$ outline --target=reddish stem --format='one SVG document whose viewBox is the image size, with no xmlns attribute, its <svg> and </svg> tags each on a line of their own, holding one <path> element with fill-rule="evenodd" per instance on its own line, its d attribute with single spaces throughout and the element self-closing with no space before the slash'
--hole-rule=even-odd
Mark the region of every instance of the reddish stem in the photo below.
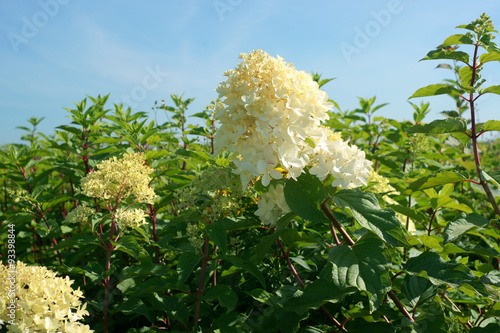
<svg viewBox="0 0 500 333">
<path fill-rule="evenodd" d="M 209 240 L 208 234 L 205 235 L 205 239 L 204 256 L 202 262 L 202 266 L 199 280 L 198 287 L 197 295 L 195 303 L 195 313 L 194 326 L 198 325 L 199 317 L 200 306 L 201 302 L 200 299 L 203 293 L 203 284 L 205 272 L 208 262 Z"/>
</svg>

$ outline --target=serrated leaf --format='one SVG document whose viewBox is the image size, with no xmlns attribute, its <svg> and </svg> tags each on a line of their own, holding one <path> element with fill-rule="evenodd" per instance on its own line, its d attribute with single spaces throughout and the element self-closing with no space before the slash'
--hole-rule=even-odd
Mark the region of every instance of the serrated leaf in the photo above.
<svg viewBox="0 0 500 333">
<path fill-rule="evenodd" d="M 246 293 L 256 300 L 262 303 L 269 305 L 273 305 L 274 303 L 274 299 L 276 296 L 260 288 L 256 288 Z"/>
<path fill-rule="evenodd" d="M 130 255 L 136 259 L 137 260 L 139 260 L 139 255 L 142 250 L 143 250 L 141 246 L 139 246 L 139 245 L 134 237 L 130 236 L 124 236 L 120 238 L 116 244 L 116 250 L 118 250 L 126 253 Z"/>
<path fill-rule="evenodd" d="M 351 320 L 347 322 L 345 327 L 348 332 L 358 332 L 381 333 L 394 333 L 399 332 L 399 328 L 389 323 L 383 322 L 368 322 L 364 320 Z"/>
<path fill-rule="evenodd" d="M 231 290 L 230 286 L 219 284 L 210 288 L 203 294 L 203 299 L 208 300 L 217 299 L 220 305 L 226 307 L 228 311 L 232 311 L 235 308 L 238 298 L 235 292 Z"/>
<path fill-rule="evenodd" d="M 192 272 L 199 262 L 201 258 L 200 256 L 194 253 L 190 252 L 186 252 L 181 255 L 178 260 L 177 266 L 178 280 L 178 285 L 182 284 L 188 279 Z"/>
<path fill-rule="evenodd" d="M 491 171 L 487 173 L 484 171 L 482 171 L 482 178 L 483 178 L 488 181 L 492 181 L 498 187 L 500 187 L 500 170 L 498 171 Z"/>
<path fill-rule="evenodd" d="M 310 309 L 316 309 L 328 302 L 336 303 L 341 301 L 345 294 L 352 293 L 356 290 L 356 286 L 343 287 L 332 281 L 320 278 L 310 283 L 304 288 L 302 293 L 298 296 L 290 299 L 284 303 L 284 308 L 288 311 L 292 311 L 298 314 L 302 314 Z"/>
<path fill-rule="evenodd" d="M 270 235 L 264 237 L 259 243 L 256 248 L 256 253 L 251 259 L 253 263 L 260 263 L 263 259 L 273 244 L 275 244 L 277 239 L 286 228 L 289 224 L 292 219 L 297 215 L 291 212 L 285 215 L 279 219 L 276 223 L 276 227 L 274 232 Z"/>
<path fill-rule="evenodd" d="M 68 239 L 66 239 L 62 241 L 56 246 L 51 249 L 55 250 L 64 248 L 69 247 L 81 246 L 86 245 L 92 245 L 101 246 L 100 241 L 98 237 L 94 235 L 80 234 L 76 234 L 76 235 Z"/>
<path fill-rule="evenodd" d="M 406 133 L 425 133 L 440 134 L 460 132 L 467 132 L 467 121 L 462 118 L 448 118 L 446 119 L 435 120 L 428 124 L 422 125 L 419 124 L 405 129 Z"/>
<path fill-rule="evenodd" d="M 473 73 L 472 69 L 468 66 L 463 66 L 459 71 L 459 75 L 461 86 L 461 87 L 465 89 L 469 92 L 471 89 L 471 85 L 473 74 Z M 475 80 L 477 83 L 477 81 L 479 77 L 476 75 Z"/>
<path fill-rule="evenodd" d="M 451 197 L 443 195 L 437 195 L 431 199 L 431 205 L 433 209 L 446 208 L 463 211 L 464 212 L 468 213 L 472 213 L 473 212 L 471 208 L 465 204 L 459 203 L 452 199 Z"/>
<path fill-rule="evenodd" d="M 446 171 L 435 174 L 437 175 L 426 176 L 415 181 L 409 185 L 409 189 L 413 191 L 422 190 L 439 186 L 451 183 L 454 183 L 466 180 L 466 177 L 456 172 L 450 171 Z"/>
<path fill-rule="evenodd" d="M 230 262 L 235 266 L 251 274 L 258 279 L 258 280 L 265 289 L 266 284 L 264 277 L 260 271 L 255 265 L 250 262 L 239 257 L 233 256 L 229 256 L 225 255 L 227 256 L 221 256 L 221 259 L 226 260 Z"/>
<path fill-rule="evenodd" d="M 464 284 L 469 284 L 477 290 L 480 291 L 484 291 L 484 285 L 480 284 L 478 277 L 475 276 L 468 267 L 453 260 L 446 261 L 439 256 L 439 254 L 432 252 L 424 252 L 417 256 L 410 258 L 404 267 L 405 270 L 413 274 L 419 274 L 425 271 L 425 274 L 432 283 L 437 286 L 444 284 L 448 284 L 455 289 Z"/>
<path fill-rule="evenodd" d="M 409 301 L 413 308 L 415 308 L 419 305 L 424 303 L 435 295 L 437 291 L 437 286 L 433 285 L 429 280 L 423 277 L 419 276 L 415 276 L 407 274 L 403 280 L 401 291 Z"/>
<path fill-rule="evenodd" d="M 307 173 L 301 175 L 295 180 L 291 178 L 286 181 L 284 188 L 284 193 L 287 204 L 291 210 L 293 212 L 304 219 L 315 222 L 322 222 L 329 223 L 329 221 L 321 210 L 320 205 L 325 197 L 325 193 L 322 182 L 315 176 Z"/>
<path fill-rule="evenodd" d="M 401 223 L 392 209 L 385 208 L 385 209 L 380 208 L 377 197 L 373 193 L 363 192 L 358 192 L 354 190 L 341 190 L 333 195 L 332 198 L 334 205 L 340 208 L 345 208 L 349 210 L 357 221 L 364 227 L 374 232 L 379 237 L 392 246 L 409 246 L 403 229 Z"/>
<path fill-rule="evenodd" d="M 468 64 L 469 60 L 469 56 L 467 53 L 460 51 L 456 51 L 436 50 L 432 50 L 434 51 L 431 51 L 423 58 L 421 60 L 447 59 L 451 59 L 461 61 L 465 63 L 466 64 Z"/>
<path fill-rule="evenodd" d="M 124 315 L 137 314 L 145 316 L 151 322 L 151 318 L 148 309 L 141 299 L 131 298 L 130 297 L 127 301 L 119 303 L 116 309 L 117 312 L 122 312 Z"/>
<path fill-rule="evenodd" d="M 500 324 L 498 323 L 490 323 L 484 327 L 474 327 L 468 332 L 473 333 L 496 333 L 500 332 Z M 496 303 L 495 305 L 500 304 L 500 303 Z"/>
<path fill-rule="evenodd" d="M 489 225 L 489 221 L 484 218 L 478 214 L 475 213 L 469 214 L 462 213 L 455 219 L 447 224 L 443 231 L 444 243 L 447 243 L 454 240 L 460 236 L 472 230 L 480 229 L 484 228 Z"/>
<path fill-rule="evenodd" d="M 208 235 L 208 236 L 214 243 L 223 253 L 226 253 L 227 247 L 227 237 L 226 228 L 224 224 L 215 222 L 216 223 L 208 224 L 205 229 Z"/>
<path fill-rule="evenodd" d="M 54 199 L 47 202 L 42 203 L 42 211 L 46 211 L 59 205 L 65 202 L 69 201 L 73 199 L 73 197 L 71 196 L 59 195 L 61 196 L 58 196 Z"/>
<path fill-rule="evenodd" d="M 185 303 L 174 296 L 160 296 L 156 293 L 154 293 L 154 297 L 150 298 L 153 302 L 156 308 L 163 310 L 168 316 L 175 320 L 179 320 L 182 324 L 187 324 L 189 320 L 189 311 L 186 306 Z"/>
<path fill-rule="evenodd" d="M 428 86 L 421 88 L 414 92 L 414 94 L 408 98 L 408 99 L 420 97 L 435 96 L 437 95 L 448 94 L 460 96 L 461 92 L 457 89 L 450 85 L 444 84 L 433 84 Z"/>
<path fill-rule="evenodd" d="M 205 162 L 205 161 L 209 161 L 211 158 L 209 155 L 203 152 L 199 151 L 194 152 L 194 151 L 184 149 L 180 149 L 176 151 L 175 154 L 184 157 L 188 157 L 199 160 Z"/>
<path fill-rule="evenodd" d="M 494 85 L 485 88 L 480 92 L 483 94 L 488 93 L 492 93 L 500 95 L 500 85 Z"/>
<path fill-rule="evenodd" d="M 391 263 L 391 257 L 389 251 L 381 240 L 369 232 L 362 237 L 351 247 L 344 245 L 334 247 L 329 250 L 328 259 L 333 265 L 332 272 L 332 277 L 333 281 L 339 288 L 344 289 L 351 287 L 355 287 L 361 291 L 368 291 L 370 294 L 370 304 L 373 310 L 377 308 L 382 304 L 387 292 L 391 290 L 391 280 L 389 274 Z"/>
<path fill-rule="evenodd" d="M 474 44 L 474 42 L 471 38 L 464 34 L 456 34 L 450 36 L 443 42 L 442 47 L 446 47 L 456 45 L 463 44 L 470 45 Z"/>
<path fill-rule="evenodd" d="M 485 53 L 480 56 L 480 63 L 483 64 L 490 61 L 500 61 L 500 53 L 498 52 L 490 51 L 492 52 Z"/>
<path fill-rule="evenodd" d="M 96 284 L 100 282 L 102 280 L 104 271 L 103 267 L 99 264 L 95 262 L 89 262 L 83 269 L 85 273 L 83 274 L 90 279 L 92 283 Z"/>
<path fill-rule="evenodd" d="M 290 247 L 300 247 L 317 243 L 316 239 L 308 235 L 304 232 L 300 232 L 295 228 L 287 228 L 289 229 L 285 229 L 281 235 L 282 241 Z"/>
<path fill-rule="evenodd" d="M 483 130 L 486 131 L 500 131 L 500 121 L 498 120 L 489 120 L 488 122 L 487 120 L 485 124 L 484 122 Z"/>
<path fill-rule="evenodd" d="M 500 271 L 496 270 L 492 270 L 486 274 L 482 276 L 481 276 L 480 280 L 482 283 L 489 284 L 493 285 L 497 287 L 500 287 Z"/>
</svg>

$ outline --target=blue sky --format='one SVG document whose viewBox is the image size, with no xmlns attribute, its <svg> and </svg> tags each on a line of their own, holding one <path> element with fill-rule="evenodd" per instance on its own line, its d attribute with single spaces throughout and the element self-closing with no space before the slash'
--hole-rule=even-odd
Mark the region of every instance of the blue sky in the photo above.
<svg viewBox="0 0 500 333">
<path fill-rule="evenodd" d="M 379 115 L 399 120 L 411 120 L 413 110 L 406 100 L 417 88 L 453 77 L 450 71 L 436 68 L 438 61 L 418 61 L 451 34 L 460 33 L 454 26 L 468 23 L 484 12 L 491 16 L 495 25 L 500 29 L 500 4 L 497 0 L 472 2 L 459 0 L 445 1 L 390 0 L 324 1 L 275 0 L 141 1 L 91 1 L 63 0 L 13 1 L 3 0 L 0 15 L 0 129 L 0 144 L 18 142 L 22 132 L 15 126 L 26 126 L 29 117 L 45 117 L 38 130 L 50 136 L 56 126 L 69 123 L 66 110 L 87 96 L 111 94 L 109 108 L 114 103 L 123 103 L 138 111 L 149 111 L 153 120 L 155 116 L 151 109 L 155 101 L 165 99 L 168 106 L 170 93 L 196 98 L 189 110 L 190 114 L 202 111 L 217 95 L 214 90 L 223 79 L 223 72 L 235 67 L 240 53 L 261 48 L 273 56 L 279 55 L 295 65 L 296 69 L 322 73 L 324 78 L 336 77 L 323 88 L 344 110 L 357 108 L 359 98 L 377 96 L 376 103 L 391 103 L 379 111 Z M 500 96 L 488 94 L 478 99 L 479 120 L 500 119 L 498 108 Z M 432 109 L 428 121 L 440 118 L 439 111 L 453 109 L 453 100 L 446 96 L 428 98 Z M 483 75 L 489 84 L 500 84 L 500 63 L 486 64 Z M 157 113 L 159 123 L 166 121 L 165 114 Z"/>
</svg>

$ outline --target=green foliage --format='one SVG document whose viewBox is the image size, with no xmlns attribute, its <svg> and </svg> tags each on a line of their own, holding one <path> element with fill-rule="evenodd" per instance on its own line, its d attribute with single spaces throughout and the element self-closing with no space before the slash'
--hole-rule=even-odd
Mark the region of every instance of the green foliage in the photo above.
<svg viewBox="0 0 500 333">
<path fill-rule="evenodd" d="M 307 171 L 296 178 L 272 179 L 271 186 L 283 185 L 284 201 L 289 208 L 270 225 L 263 225 L 256 214 L 263 194 L 270 191 L 257 179 L 235 198 L 228 184 L 199 193 L 188 192 L 207 170 L 232 169 L 235 155 L 225 151 L 214 157 L 214 135 L 218 126 L 213 114 L 222 101 L 213 101 L 205 110 L 186 115 L 193 99 L 171 94 L 171 105 L 155 103 L 153 111 L 165 113 L 169 120 L 162 124 L 121 105 L 107 106 L 108 96 L 89 97 L 67 109 L 71 124 L 59 126 L 53 135 L 47 137 L 36 130 L 43 118 L 31 118 L 20 143 L 0 148 L 0 178 L 3 188 L 0 195 L 0 239 L 2 260 L 6 262 L 9 230 L 14 229 L 17 259 L 33 265 L 43 265 L 75 281 L 73 286 L 82 290 L 91 316 L 82 320 L 97 332 L 325 332 L 329 331 L 370 332 L 494 332 L 500 331 L 500 211 L 497 204 L 500 197 L 500 140 L 479 141 L 485 131 L 500 131 L 500 120 L 475 123 L 474 102 L 485 93 L 500 94 L 499 86 L 483 87 L 482 67 L 500 60 L 500 50 L 492 40 L 497 33 L 486 15 L 460 28 L 467 32 L 448 37 L 436 50 L 431 51 L 421 60 L 441 60 L 453 63 L 437 65 L 453 72 L 455 78 L 418 89 L 410 98 L 448 94 L 453 100 L 455 109 L 440 111 L 446 118 L 424 123 L 430 111 L 430 102 L 411 103 L 414 121 L 398 121 L 375 115 L 388 103 L 376 104 L 376 97 L 359 98 L 359 108 L 344 111 L 336 104 L 325 125 L 360 147 L 373 162 L 373 169 L 388 182 L 371 181 L 357 189 L 333 189 L 331 175 L 322 181 Z M 118 210 L 138 207 L 139 203 L 117 197 L 112 206 L 81 191 L 81 181 L 103 161 L 131 151 L 142 152 L 153 171 L 149 185 L 158 196 L 154 203 L 139 206 L 147 224 L 125 227 L 117 221 Z M 80 206 L 94 211 L 77 221 L 71 215 Z M 313 79 L 321 86 L 331 81 L 314 72 Z M 202 121 L 202 125 L 190 124 L 191 117 Z M 191 196 L 189 204 L 182 197 Z"/>
</svg>

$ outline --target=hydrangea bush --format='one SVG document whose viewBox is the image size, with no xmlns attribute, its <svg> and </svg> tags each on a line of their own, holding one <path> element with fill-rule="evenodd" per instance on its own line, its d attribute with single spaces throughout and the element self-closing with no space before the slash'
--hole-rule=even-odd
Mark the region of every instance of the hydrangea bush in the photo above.
<svg viewBox="0 0 500 333">
<path fill-rule="evenodd" d="M 487 86 L 480 76 L 483 68 L 500 60 L 500 50 L 493 41 L 497 33 L 486 14 L 469 24 L 457 27 L 466 32 L 454 34 L 422 59 L 443 61 L 439 68 L 451 69 L 453 78 L 417 90 L 411 97 L 450 95 L 457 110 L 442 112 L 446 118 L 425 123 L 431 102 L 411 103 L 413 121 L 397 121 L 373 115 L 387 104 L 375 104 L 376 97 L 359 99 L 359 109 L 341 109 L 322 88 L 331 80 L 299 70 L 279 56 L 275 58 L 261 50 L 241 54 L 238 67 L 225 73 L 225 79 L 217 88 L 220 97 L 204 110 L 186 116 L 193 99 L 171 94 L 171 102 L 155 103 L 155 113 L 165 112 L 170 120 L 162 125 L 147 119 L 148 113 L 107 105 L 108 96 L 89 97 L 68 110 L 71 124 L 59 126 L 52 136 L 36 132 L 40 119 L 32 118 L 21 143 L 0 148 L 0 257 L 3 264 L 0 270 L 0 331 L 17 332 L 200 332 L 457 332 L 500 332 L 500 279 L 499 140 L 479 141 L 484 132 L 500 132 L 500 121 L 475 122 L 475 101 L 485 93 L 500 94 L 499 86 Z M 17 262 L 17 276 L 12 285 L 8 269 Z M 8 308 L 11 298 L 17 301 L 14 309 Z"/>
</svg>

